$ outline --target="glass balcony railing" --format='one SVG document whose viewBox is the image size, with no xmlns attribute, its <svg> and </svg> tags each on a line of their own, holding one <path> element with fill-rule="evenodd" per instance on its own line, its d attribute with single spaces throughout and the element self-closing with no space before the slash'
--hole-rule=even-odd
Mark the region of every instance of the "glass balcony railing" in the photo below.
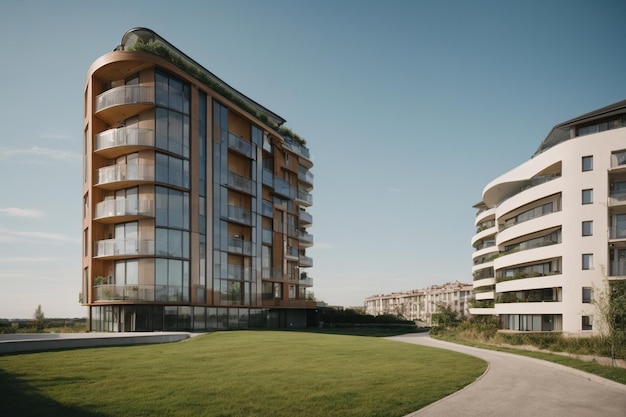
<svg viewBox="0 0 626 417">
<path fill-rule="evenodd" d="M 153 256 L 155 253 L 155 249 L 154 240 L 130 239 L 109 239 L 95 242 L 94 247 L 94 257 L 106 257 L 129 256 Z"/>
<path fill-rule="evenodd" d="M 98 151 L 115 147 L 134 146 L 151 147 L 155 147 L 155 139 L 154 130 L 145 128 L 129 127 L 121 127 L 123 128 L 110 129 L 100 133 L 95 136 L 95 151 L 98 152 Z"/>
<path fill-rule="evenodd" d="M 612 226 L 610 229 L 610 239 L 626 239 L 626 227 L 620 226 Z"/>
<path fill-rule="evenodd" d="M 313 242 L 313 235 L 309 234 L 310 233 L 300 231 L 299 233 L 298 231 L 298 238 L 301 244 L 302 243 L 308 243 L 312 244 Z"/>
<path fill-rule="evenodd" d="M 609 197 L 609 205 L 619 205 L 626 204 L 626 190 L 614 190 L 616 191 L 611 191 Z"/>
<path fill-rule="evenodd" d="M 288 182 L 283 179 L 279 178 L 274 178 L 274 191 L 278 194 L 287 198 L 292 199 L 296 196 L 296 191 Z"/>
<path fill-rule="evenodd" d="M 177 301 L 181 302 L 188 301 L 188 295 L 185 287 L 180 286 L 152 285 L 125 284 L 127 285 L 100 285 L 94 286 L 94 301 L 160 301 L 164 302 L 169 301 Z"/>
<path fill-rule="evenodd" d="M 150 86 L 131 85 L 112 88 L 106 91 L 96 97 L 95 110 L 98 112 L 110 107 L 131 104 L 154 104 L 155 98 L 154 87 Z"/>
<path fill-rule="evenodd" d="M 232 253 L 243 254 L 243 255 L 252 256 L 252 242 L 239 238 L 233 237 L 228 238 L 228 251 Z"/>
<path fill-rule="evenodd" d="M 116 182 L 135 181 L 148 181 L 153 182 L 155 179 L 155 165 L 149 164 L 121 164 L 101 168 L 97 170 L 98 175 L 96 185 L 102 185 Z"/>
<path fill-rule="evenodd" d="M 626 260 L 620 260 L 616 261 L 611 261 L 610 263 L 609 276 L 626 276 Z"/>
<path fill-rule="evenodd" d="M 272 244 L 273 242 L 273 230 L 264 228 L 262 230 L 262 242 L 265 243 Z"/>
<path fill-rule="evenodd" d="M 241 207 L 236 206 L 232 205 L 228 205 L 228 219 L 241 223 L 249 225 L 251 224 L 251 215 L 250 211 Z"/>
<path fill-rule="evenodd" d="M 300 256 L 299 261 L 299 265 L 303 267 L 312 267 L 313 265 L 313 259 L 310 257 L 304 256 Z"/>
<path fill-rule="evenodd" d="M 241 265 L 227 264 L 227 278 L 229 279 L 241 281 L 242 280 L 246 281 L 250 281 L 252 276 L 252 269 L 249 267 L 239 266 Z"/>
<path fill-rule="evenodd" d="M 135 216 L 139 216 L 154 217 L 155 213 L 155 208 L 154 201 L 150 200 L 124 199 L 120 198 L 116 199 L 104 201 L 97 204 L 95 210 L 95 219 L 112 217 Z"/>
<path fill-rule="evenodd" d="M 312 205 L 312 196 L 310 193 L 300 190 L 298 190 L 296 199 L 308 205 Z"/>
<path fill-rule="evenodd" d="M 252 143 L 229 132 L 228 135 L 228 145 L 229 149 L 235 150 L 239 153 L 248 157 L 249 158 L 253 158 L 253 148 Z"/>
<path fill-rule="evenodd" d="M 613 153 L 611 156 L 611 167 L 614 168 L 626 166 L 626 151 L 621 151 L 619 152 Z"/>
<path fill-rule="evenodd" d="M 227 184 L 228 186 L 238 190 L 249 194 L 253 194 L 253 183 L 251 179 L 244 177 L 233 172 L 229 170 L 228 175 Z"/>
<path fill-rule="evenodd" d="M 298 172 L 298 179 L 312 185 L 313 183 L 314 176 L 308 169 L 301 167 L 299 167 Z"/>
<path fill-rule="evenodd" d="M 313 218 L 311 214 L 303 210 L 300 210 L 299 215 L 299 220 L 301 224 L 308 224 L 308 225 L 312 224 L 313 220 Z"/>
</svg>

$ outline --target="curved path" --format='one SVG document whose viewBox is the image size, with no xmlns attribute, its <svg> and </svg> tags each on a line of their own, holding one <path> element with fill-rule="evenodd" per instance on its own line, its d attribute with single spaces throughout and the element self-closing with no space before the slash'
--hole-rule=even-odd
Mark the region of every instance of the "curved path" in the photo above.
<svg viewBox="0 0 626 417">
<path fill-rule="evenodd" d="M 471 355 L 483 359 L 489 363 L 488 369 L 478 380 L 459 391 L 409 415 L 413 417 L 438 416 L 502 416 L 563 417 L 589 416 L 597 417 L 626 416 L 626 386 L 594 375 L 549 362 L 518 355 L 464 346 L 433 339 L 423 332 L 401 336 L 388 337 L 392 340 L 451 350 Z"/>
</svg>

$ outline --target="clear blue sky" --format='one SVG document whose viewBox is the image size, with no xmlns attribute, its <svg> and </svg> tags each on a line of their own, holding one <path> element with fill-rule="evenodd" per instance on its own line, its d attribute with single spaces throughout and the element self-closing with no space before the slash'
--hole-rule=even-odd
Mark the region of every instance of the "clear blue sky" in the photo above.
<svg viewBox="0 0 626 417">
<path fill-rule="evenodd" d="M 437 1 L 210 1 L 49 1 L 3 0 L 0 9 L 0 318 L 31 317 L 39 303 L 47 317 L 83 317 L 87 310 L 78 304 L 81 278 L 81 146 L 84 80 L 89 66 L 98 57 L 114 49 L 127 29 L 139 26 L 151 28 L 228 83 L 288 120 L 286 125 L 305 138 L 314 158 L 313 248 L 314 268 L 310 270 L 317 298 L 334 305 L 359 306 L 370 295 L 420 288 L 456 280 L 470 282 L 474 208 L 486 183 L 529 158 L 554 125 L 584 113 L 626 98 L 625 2 L 617 0 Z"/>
</svg>

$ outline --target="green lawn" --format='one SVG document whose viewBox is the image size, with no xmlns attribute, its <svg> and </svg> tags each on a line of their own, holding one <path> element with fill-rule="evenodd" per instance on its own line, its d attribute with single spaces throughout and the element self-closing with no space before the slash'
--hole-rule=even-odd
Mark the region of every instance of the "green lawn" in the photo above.
<svg viewBox="0 0 626 417">
<path fill-rule="evenodd" d="M 208 334 L 182 342 L 167 344 L 84 349 L 0 356 L 0 416 L 144 416 L 284 416 L 329 417 L 404 416 L 469 384 L 485 371 L 486 363 L 476 358 L 453 352 L 369 337 L 274 331 L 233 331 Z"/>
</svg>

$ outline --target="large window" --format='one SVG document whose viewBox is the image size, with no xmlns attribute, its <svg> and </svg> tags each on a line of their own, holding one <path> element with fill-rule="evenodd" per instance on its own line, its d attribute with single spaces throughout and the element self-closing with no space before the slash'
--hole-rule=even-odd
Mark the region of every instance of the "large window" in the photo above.
<svg viewBox="0 0 626 417">
<path fill-rule="evenodd" d="M 157 258 L 155 261 L 155 291 L 156 301 L 189 301 L 189 262 L 182 260 Z"/>
<path fill-rule="evenodd" d="M 157 186 L 155 190 L 156 194 L 156 225 L 161 226 L 180 229 L 189 229 L 189 193 L 171 189 L 164 187 Z"/>
<path fill-rule="evenodd" d="M 155 113 L 156 123 L 155 129 L 156 131 L 156 146 L 161 149 L 164 149 L 176 154 L 189 158 L 189 116 L 167 109 L 161 108 L 157 108 Z"/>
<path fill-rule="evenodd" d="M 189 114 L 190 98 L 190 89 L 189 85 L 184 83 L 179 79 L 161 71 L 156 71 L 155 76 L 155 82 L 156 86 L 155 97 L 157 105 L 169 108 L 185 114 Z"/>
<path fill-rule="evenodd" d="M 156 181 L 162 183 L 169 184 L 186 189 L 190 189 L 189 166 L 189 161 L 160 153 L 156 153 Z"/>
<path fill-rule="evenodd" d="M 115 261 L 115 284 L 120 285 L 135 285 L 139 283 L 138 277 L 139 275 L 138 260 L 126 260 L 122 261 Z"/>
</svg>

